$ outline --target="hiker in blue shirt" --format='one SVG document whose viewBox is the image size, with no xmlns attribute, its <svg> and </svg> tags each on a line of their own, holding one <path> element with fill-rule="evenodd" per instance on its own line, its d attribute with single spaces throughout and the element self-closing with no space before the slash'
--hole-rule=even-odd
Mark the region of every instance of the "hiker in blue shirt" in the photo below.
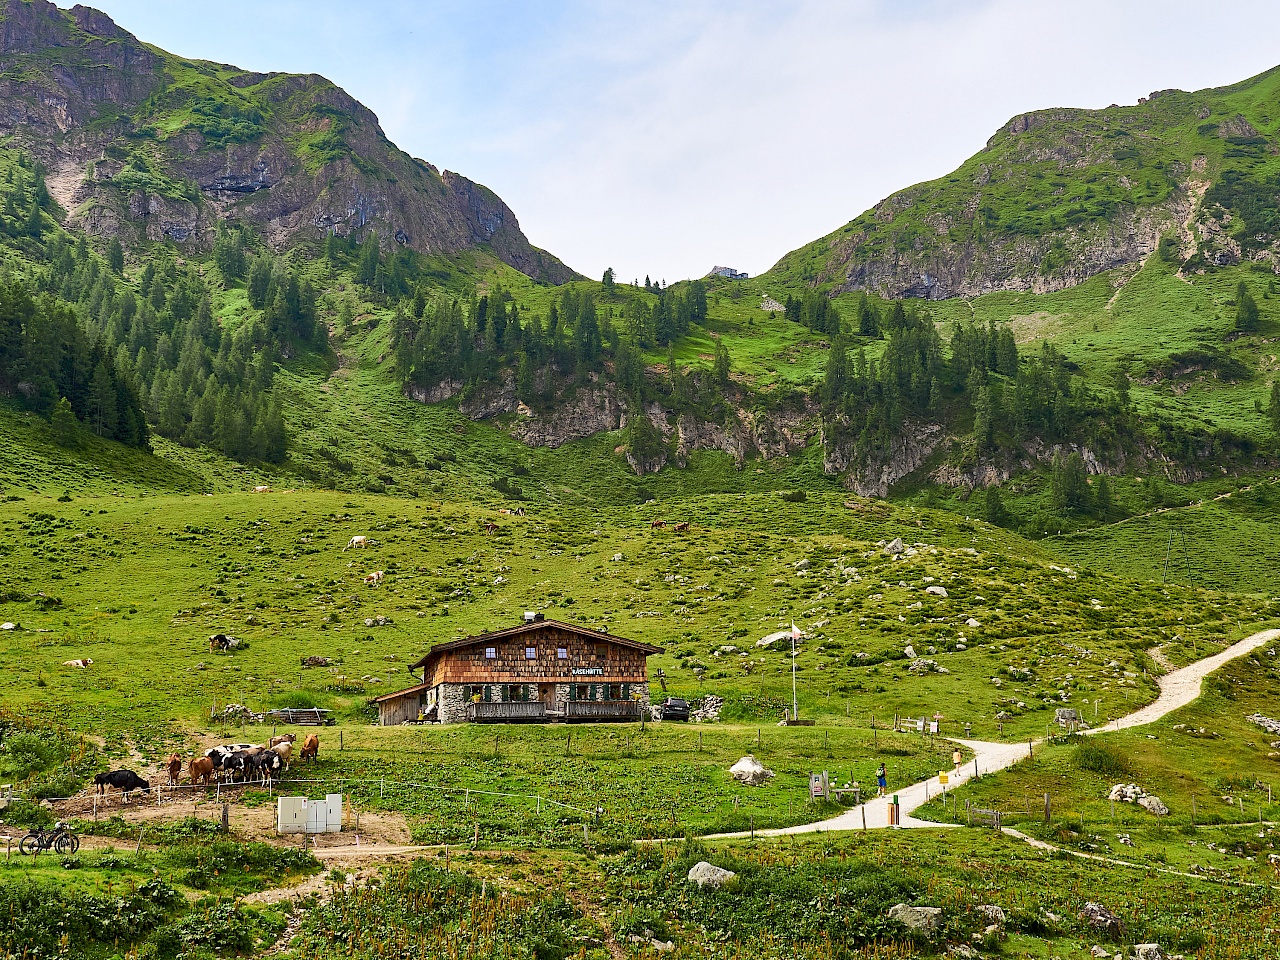
<svg viewBox="0 0 1280 960">
<path fill-rule="evenodd" d="M 885 764 L 882 762 L 879 767 L 876 774 L 878 787 L 878 796 L 885 797 L 887 790 L 887 772 Z"/>
</svg>

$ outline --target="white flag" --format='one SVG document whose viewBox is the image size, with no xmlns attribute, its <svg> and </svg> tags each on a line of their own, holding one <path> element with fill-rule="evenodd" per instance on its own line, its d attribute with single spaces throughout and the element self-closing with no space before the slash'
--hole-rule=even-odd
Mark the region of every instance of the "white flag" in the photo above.
<svg viewBox="0 0 1280 960">
<path fill-rule="evenodd" d="M 791 627 L 791 636 L 793 640 L 797 640 L 803 638 L 803 633 L 796 625 L 793 620 Z"/>
</svg>

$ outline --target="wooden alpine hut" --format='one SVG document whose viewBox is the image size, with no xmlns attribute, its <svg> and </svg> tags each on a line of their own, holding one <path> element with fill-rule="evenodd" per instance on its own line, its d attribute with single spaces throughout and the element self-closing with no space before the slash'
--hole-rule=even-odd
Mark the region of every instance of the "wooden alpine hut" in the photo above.
<svg viewBox="0 0 1280 960">
<path fill-rule="evenodd" d="M 592 629 L 545 619 L 541 613 L 526 613 L 522 623 L 506 629 L 437 644 L 408 669 L 422 671 L 420 684 L 375 699 L 382 726 L 418 721 L 459 722 L 638 721 L 649 706 L 647 656 L 662 653 L 664 649 Z"/>
</svg>

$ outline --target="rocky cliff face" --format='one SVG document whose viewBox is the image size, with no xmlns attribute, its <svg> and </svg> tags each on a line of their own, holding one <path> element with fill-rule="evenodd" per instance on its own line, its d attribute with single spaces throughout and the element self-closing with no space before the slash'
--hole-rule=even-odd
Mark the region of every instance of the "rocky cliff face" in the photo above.
<svg viewBox="0 0 1280 960">
<path fill-rule="evenodd" d="M 460 400 L 459 409 L 473 420 L 503 419 L 511 436 L 530 446 L 554 448 L 601 433 L 625 429 L 635 416 L 645 418 L 664 442 L 657 454 L 642 461 L 631 452 L 618 448 L 638 475 L 653 473 L 668 465 L 684 466 L 690 453 L 697 450 L 719 450 L 730 454 L 739 468 L 752 456 L 767 459 L 789 455 L 803 449 L 818 431 L 817 408 L 807 404 L 767 414 L 736 405 L 723 423 L 708 422 L 688 415 L 678 415 L 653 402 L 638 408 L 619 395 L 613 383 L 592 382 L 563 397 L 549 411 L 534 411 L 516 398 L 513 379 L 473 393 Z M 462 394 L 462 384 L 447 381 L 430 390 L 411 385 L 404 391 L 409 398 L 426 403 L 440 402 Z"/>
<path fill-rule="evenodd" d="M 274 246 L 321 241 L 330 233 L 362 236 L 372 228 L 383 239 L 431 255 L 484 247 L 532 278 L 558 283 L 575 277 L 574 271 L 529 243 L 510 208 L 488 188 L 404 154 L 387 139 L 374 114 L 323 77 L 253 73 L 224 65 L 194 62 L 151 50 L 101 12 L 79 5 L 65 12 L 46 0 L 2 0 L 0 7 L 0 134 L 35 154 L 47 167 L 50 190 L 75 226 L 97 236 L 118 235 L 124 243 L 166 239 L 203 246 L 211 243 L 219 219 L 238 219 L 254 226 Z"/>
</svg>

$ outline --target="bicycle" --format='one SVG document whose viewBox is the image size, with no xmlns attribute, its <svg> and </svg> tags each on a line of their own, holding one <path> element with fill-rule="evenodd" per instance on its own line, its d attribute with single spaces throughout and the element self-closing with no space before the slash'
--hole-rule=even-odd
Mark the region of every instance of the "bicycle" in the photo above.
<svg viewBox="0 0 1280 960">
<path fill-rule="evenodd" d="M 66 823 L 60 822 L 50 829 L 34 829 L 19 842 L 19 853 L 25 855 L 34 855 L 43 850 L 53 850 L 59 854 L 73 854 L 77 852 L 80 844 L 78 837 L 70 831 Z"/>
</svg>

